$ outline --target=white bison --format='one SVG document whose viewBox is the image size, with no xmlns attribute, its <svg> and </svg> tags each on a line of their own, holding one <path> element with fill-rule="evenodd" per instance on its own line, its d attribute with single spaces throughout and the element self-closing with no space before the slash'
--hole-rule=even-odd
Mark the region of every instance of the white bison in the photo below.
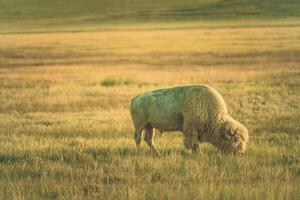
<svg viewBox="0 0 300 200">
<path fill-rule="evenodd" d="M 246 144 L 249 138 L 247 129 L 240 123 L 229 116 L 226 105 L 221 95 L 214 89 L 205 85 L 188 85 L 162 89 L 146 92 L 137 96 L 132 99 L 130 107 L 130 111 L 135 130 L 134 136 L 137 147 L 140 143 L 143 130 L 144 130 L 144 140 L 155 153 L 160 155 L 153 143 L 155 132 L 155 128 L 161 132 L 168 131 L 182 131 L 184 139 L 184 146 L 195 153 L 199 147 L 199 143 L 205 142 L 209 142 L 223 152 L 231 152 L 243 154 L 246 148 Z"/>
</svg>

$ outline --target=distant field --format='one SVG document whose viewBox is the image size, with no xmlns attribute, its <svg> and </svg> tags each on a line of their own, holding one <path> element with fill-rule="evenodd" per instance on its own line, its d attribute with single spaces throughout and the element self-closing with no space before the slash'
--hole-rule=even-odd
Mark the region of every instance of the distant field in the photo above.
<svg viewBox="0 0 300 200">
<path fill-rule="evenodd" d="M 229 199 L 300 199 L 300 55 L 300 0 L 242 0 L 176 0 L 172 1 L 150 0 L 86 0 L 25 0 L 0 0 L 0 199 Z M 250 133 L 250 144 L 244 156 L 222 155 L 214 148 L 207 144 L 202 145 L 199 155 L 188 155 L 183 147 L 181 133 L 156 134 L 156 146 L 163 156 L 159 158 L 152 155 L 148 147 L 143 142 L 140 151 L 136 149 L 133 137 L 133 129 L 128 108 L 132 97 L 142 92 L 163 87 L 198 83 L 207 84 L 216 88 L 223 96 L 233 117 L 245 124 Z"/>
<path fill-rule="evenodd" d="M 18 0 L 0 0 L 0 33 L 14 32 L 51 31 L 82 30 L 97 30 L 107 28 L 115 29 L 121 27 L 138 27 L 146 23 L 155 26 L 159 23 L 165 26 L 178 26 L 178 22 L 193 24 L 199 26 L 222 26 L 226 25 L 237 26 L 245 26 L 261 24 L 267 26 L 275 24 L 279 21 L 286 24 L 299 24 L 300 10 L 300 1 L 296 0 L 230 0 L 173 0 L 169 1 L 153 0 L 66 0 L 28 0 L 24 1 Z"/>
</svg>

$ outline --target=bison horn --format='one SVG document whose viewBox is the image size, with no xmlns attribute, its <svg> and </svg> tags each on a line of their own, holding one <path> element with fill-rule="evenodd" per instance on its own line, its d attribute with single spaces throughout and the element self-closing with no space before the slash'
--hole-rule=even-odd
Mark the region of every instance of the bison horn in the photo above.
<svg viewBox="0 0 300 200">
<path fill-rule="evenodd" d="M 231 138 L 227 133 L 225 136 L 225 139 L 229 140 Z"/>
</svg>

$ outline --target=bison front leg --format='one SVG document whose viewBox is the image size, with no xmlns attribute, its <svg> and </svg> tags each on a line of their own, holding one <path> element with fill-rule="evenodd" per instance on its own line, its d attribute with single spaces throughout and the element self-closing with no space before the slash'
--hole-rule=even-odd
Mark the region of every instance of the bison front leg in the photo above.
<svg viewBox="0 0 300 200">
<path fill-rule="evenodd" d="M 192 152 L 194 153 L 198 153 L 199 151 L 199 144 L 197 143 L 198 144 L 194 144 L 192 148 Z"/>
<path fill-rule="evenodd" d="M 194 129 L 185 128 L 183 131 L 183 135 L 184 139 L 183 140 L 185 148 L 189 150 L 192 150 L 193 153 L 197 153 L 199 148 L 198 135 L 197 131 L 193 130 Z"/>
<path fill-rule="evenodd" d="M 150 148 L 156 155 L 160 156 L 160 154 L 154 145 L 153 140 L 154 140 L 155 132 L 154 128 L 150 125 L 147 125 L 145 128 L 145 134 L 144 139 L 147 144 Z"/>
</svg>

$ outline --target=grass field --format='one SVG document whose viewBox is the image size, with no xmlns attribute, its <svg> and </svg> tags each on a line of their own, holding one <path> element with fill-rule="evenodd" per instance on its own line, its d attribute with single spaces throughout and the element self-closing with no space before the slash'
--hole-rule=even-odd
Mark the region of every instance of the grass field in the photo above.
<svg viewBox="0 0 300 200">
<path fill-rule="evenodd" d="M 0 111 L 0 199 L 288 199 L 300 199 L 300 94 L 300 24 L 298 19 L 299 3 L 291 0 L 285 5 L 278 0 L 258 1 L 246 1 L 238 7 L 235 0 L 223 1 L 200 1 L 196 5 L 191 1 L 175 1 L 171 3 L 152 0 L 144 4 L 130 4 L 126 1 L 107 1 L 104 7 L 91 6 L 97 1 L 89 0 L 91 7 L 86 7 L 78 0 L 68 8 L 67 3 L 60 5 L 62 9 L 55 9 L 57 5 L 48 1 L 29 0 L 26 5 L 16 0 L 0 1 L 0 25 Z M 199 83 L 207 84 L 216 88 L 223 96 L 233 117 L 239 120 L 249 129 L 250 141 L 245 156 L 222 155 L 214 148 L 207 144 L 202 145 L 199 155 L 188 155 L 184 149 L 180 133 L 156 134 L 156 145 L 163 156 L 154 157 L 144 142 L 139 152 L 135 147 L 132 124 L 129 112 L 130 99 L 141 92 L 163 87 Z M 204 9 L 209 13 L 215 10 L 215 16 L 208 15 L 201 21 L 205 14 L 194 8 Z M 98 25 L 97 20 L 86 22 L 88 16 L 94 19 L 104 19 Z M 149 13 L 140 18 L 139 14 L 146 9 Z M 112 20 L 117 13 L 122 16 L 120 20 Z M 244 14 L 251 8 L 255 15 Z M 239 20 L 235 21 L 233 16 L 239 16 Z M 109 9 L 115 9 L 112 15 Z M 241 9 L 240 13 L 232 12 Z"/>
</svg>

